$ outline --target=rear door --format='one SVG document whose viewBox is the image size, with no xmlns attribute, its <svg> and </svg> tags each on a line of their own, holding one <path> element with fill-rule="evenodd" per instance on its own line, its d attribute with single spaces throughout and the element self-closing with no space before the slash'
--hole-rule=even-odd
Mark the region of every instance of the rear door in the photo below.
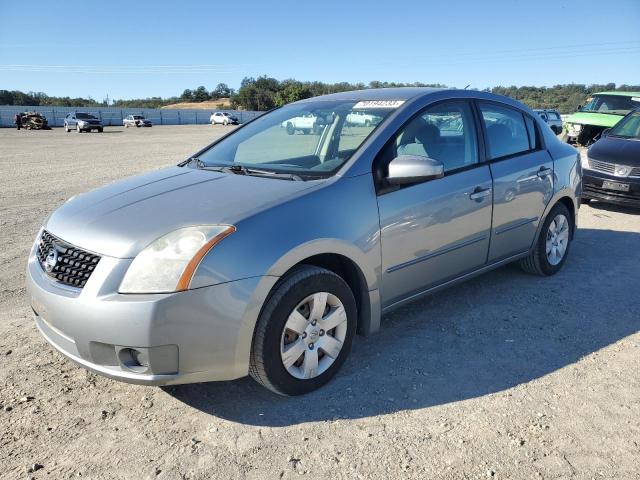
<svg viewBox="0 0 640 480">
<path fill-rule="evenodd" d="M 482 101 L 477 103 L 483 126 L 486 149 L 494 182 L 494 201 L 489 262 L 494 262 L 525 251 L 531 247 L 542 215 L 553 193 L 553 162 L 548 152 L 543 148 L 541 136 L 537 130 L 536 122 L 526 113 L 503 104 Z"/>
</svg>

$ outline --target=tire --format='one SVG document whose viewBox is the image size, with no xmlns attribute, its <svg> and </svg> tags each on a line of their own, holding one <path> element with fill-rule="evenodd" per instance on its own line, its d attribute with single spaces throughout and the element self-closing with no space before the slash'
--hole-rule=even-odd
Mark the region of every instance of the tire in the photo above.
<svg viewBox="0 0 640 480">
<path fill-rule="evenodd" d="M 249 373 L 256 381 L 277 394 L 288 396 L 308 393 L 324 385 L 336 374 L 348 355 L 356 329 L 357 309 L 353 293 L 345 281 L 333 272 L 317 267 L 303 265 L 284 277 L 276 286 L 263 307 L 254 332 Z M 295 314 L 304 329 L 300 335 L 287 328 Z M 292 346 L 299 345 L 291 359 L 291 366 L 285 366 L 286 345 Z M 321 328 L 324 322 L 334 321 L 340 317 L 341 324 L 325 332 Z M 313 312 L 316 298 L 324 298 L 323 303 L 317 304 L 323 313 L 316 317 Z M 342 345 L 335 352 L 335 357 L 324 352 L 324 348 L 331 345 Z M 342 311 L 345 315 L 331 316 Z M 311 366 L 307 368 L 307 357 Z M 320 321 L 310 320 L 322 317 Z M 311 303 L 304 303 L 311 298 Z"/>
<path fill-rule="evenodd" d="M 103 133 L 103 128 L 99 128 L 97 129 L 98 133 Z"/>
<path fill-rule="evenodd" d="M 295 130 L 293 126 L 294 125 L 289 122 L 286 125 L 286 130 L 287 134 L 292 135 L 295 133 Z"/>
<path fill-rule="evenodd" d="M 64 129 L 66 133 L 69 133 L 70 131 L 70 129 L 69 129 L 67 124 L 65 122 L 64 127 Z"/>
<path fill-rule="evenodd" d="M 568 256 L 573 235 L 574 225 L 569 211 L 563 203 L 557 203 L 550 211 L 545 220 L 532 252 L 526 257 L 520 261 L 520 266 L 525 272 L 541 276 L 550 276 L 556 274 L 563 266 Z M 555 224 L 556 220 L 559 216 L 563 216 L 566 221 L 566 239 L 564 245 L 564 250 L 560 258 L 553 254 L 553 248 L 551 255 L 547 251 L 547 243 L 553 233 L 550 227 L 554 224 L 552 228 L 557 229 Z M 563 237 L 564 235 L 564 230 L 560 229 Z"/>
<path fill-rule="evenodd" d="M 78 124 L 76 124 L 76 129 L 77 133 L 82 133 L 82 131 Z"/>
</svg>

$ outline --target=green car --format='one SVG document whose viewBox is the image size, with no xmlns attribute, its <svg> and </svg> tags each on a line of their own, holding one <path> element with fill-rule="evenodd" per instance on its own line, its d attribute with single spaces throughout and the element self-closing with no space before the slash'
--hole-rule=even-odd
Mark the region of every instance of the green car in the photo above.
<svg viewBox="0 0 640 480">
<path fill-rule="evenodd" d="M 602 131 L 612 127 L 630 111 L 640 106 L 640 92 L 609 91 L 593 94 L 587 101 L 585 105 L 579 108 L 577 112 L 568 117 L 565 122 L 565 140 L 569 143 L 574 143 L 585 146 L 590 145 L 598 139 Z"/>
</svg>

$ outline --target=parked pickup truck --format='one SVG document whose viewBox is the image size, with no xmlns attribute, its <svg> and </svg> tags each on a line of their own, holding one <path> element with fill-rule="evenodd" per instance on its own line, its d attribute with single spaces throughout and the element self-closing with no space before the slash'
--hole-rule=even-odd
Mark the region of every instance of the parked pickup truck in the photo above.
<svg viewBox="0 0 640 480">
<path fill-rule="evenodd" d="M 356 126 L 366 126 L 375 125 L 379 122 L 380 118 L 374 115 L 359 111 L 355 111 L 347 115 L 346 120 L 347 125 Z"/>
<path fill-rule="evenodd" d="M 305 114 L 300 116 L 289 119 L 281 123 L 281 126 L 284 127 L 289 135 L 293 135 L 297 131 L 301 131 L 304 135 L 313 132 L 317 134 L 320 128 L 319 119 L 316 115 L 310 114 Z"/>
</svg>

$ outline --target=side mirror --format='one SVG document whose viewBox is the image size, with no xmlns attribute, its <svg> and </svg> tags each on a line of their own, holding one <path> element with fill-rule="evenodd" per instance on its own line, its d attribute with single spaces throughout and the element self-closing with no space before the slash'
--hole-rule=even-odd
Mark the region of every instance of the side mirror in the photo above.
<svg viewBox="0 0 640 480">
<path fill-rule="evenodd" d="M 427 157 L 415 155 L 399 155 L 390 162 L 387 180 L 391 185 L 400 185 L 407 184 L 440 178 L 444 176 L 444 165 L 439 161 Z"/>
<path fill-rule="evenodd" d="M 603 137 L 605 137 L 609 135 L 611 128 L 608 128 L 602 131 L 600 136 Z"/>
</svg>

